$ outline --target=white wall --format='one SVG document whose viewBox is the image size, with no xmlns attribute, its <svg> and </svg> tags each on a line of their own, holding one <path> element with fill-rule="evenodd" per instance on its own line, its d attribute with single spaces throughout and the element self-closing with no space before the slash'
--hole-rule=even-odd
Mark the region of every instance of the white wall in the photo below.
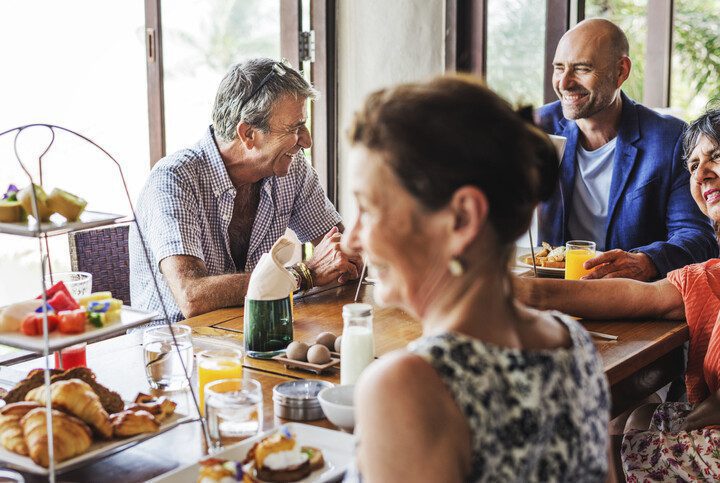
<svg viewBox="0 0 720 483">
<path fill-rule="evenodd" d="M 349 147 L 346 138 L 346 132 L 354 112 L 361 104 L 367 94 L 382 87 L 409 81 L 424 80 L 444 72 L 445 0 L 340 0 L 338 4 L 337 28 L 338 38 L 338 115 L 340 137 L 339 146 L 339 210 L 348 225 L 355 217 L 355 205 L 347 186 L 348 172 L 347 159 Z"/>
</svg>

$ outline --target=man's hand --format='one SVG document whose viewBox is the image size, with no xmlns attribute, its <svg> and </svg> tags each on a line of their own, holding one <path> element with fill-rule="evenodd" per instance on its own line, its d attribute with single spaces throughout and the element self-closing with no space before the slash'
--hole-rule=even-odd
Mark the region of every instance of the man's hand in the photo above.
<svg viewBox="0 0 720 483">
<path fill-rule="evenodd" d="M 362 261 L 359 255 L 349 255 L 343 252 L 341 248 L 341 238 L 342 236 L 337 227 L 333 227 L 322 239 L 315 247 L 313 257 L 305 263 L 311 272 L 315 286 L 325 285 L 337 279 L 340 284 L 359 277 L 359 267 L 361 267 Z"/>
<path fill-rule="evenodd" d="M 658 271 L 651 259 L 645 253 L 631 253 L 618 249 L 614 249 L 603 253 L 585 262 L 584 269 L 595 269 L 589 274 L 582 278 L 584 279 L 619 278 L 627 278 L 642 281 L 648 281 L 654 279 L 658 275 Z"/>
</svg>

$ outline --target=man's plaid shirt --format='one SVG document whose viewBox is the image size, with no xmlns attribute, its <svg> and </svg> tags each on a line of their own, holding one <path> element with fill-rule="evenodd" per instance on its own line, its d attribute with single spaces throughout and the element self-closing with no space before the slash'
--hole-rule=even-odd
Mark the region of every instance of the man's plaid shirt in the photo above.
<svg viewBox="0 0 720 483">
<path fill-rule="evenodd" d="M 184 318 L 159 270 L 159 263 L 166 257 L 177 255 L 189 255 L 202 259 L 210 276 L 237 272 L 229 246 L 228 227 L 232 217 L 236 191 L 229 178 L 210 128 L 205 136 L 192 148 L 182 150 L 164 158 L 155 165 L 139 197 L 136 207 L 137 220 L 147 245 L 151 264 L 148 266 L 135 225 L 130 226 L 130 275 L 132 306 L 162 314 L 162 308 L 151 276 L 156 278 L 171 321 L 175 322 Z M 263 253 L 267 252 L 288 227 L 294 231 L 302 242 L 310 241 L 324 234 L 342 219 L 324 193 L 319 183 L 317 174 L 300 152 L 292 163 L 286 176 L 265 178 L 262 182 L 259 205 L 252 229 L 245 268 L 246 273 L 252 271 Z"/>
</svg>

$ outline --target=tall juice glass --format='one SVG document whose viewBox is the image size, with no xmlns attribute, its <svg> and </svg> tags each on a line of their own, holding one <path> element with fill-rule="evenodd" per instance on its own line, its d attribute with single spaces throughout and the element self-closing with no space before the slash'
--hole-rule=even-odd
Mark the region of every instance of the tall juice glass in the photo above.
<svg viewBox="0 0 720 483">
<path fill-rule="evenodd" d="M 242 351 L 234 349 L 215 349 L 213 350 L 208 350 L 198 353 L 198 384 L 199 404 L 201 412 L 204 416 L 205 404 L 205 388 L 208 383 L 224 379 L 242 379 Z"/>
<path fill-rule="evenodd" d="M 596 251 L 596 244 L 592 241 L 573 240 L 566 243 L 566 249 L 565 256 L 566 260 L 565 275 L 565 279 L 570 280 L 578 280 L 592 271 L 586 270 L 582 265 L 588 260 L 595 257 Z"/>
</svg>

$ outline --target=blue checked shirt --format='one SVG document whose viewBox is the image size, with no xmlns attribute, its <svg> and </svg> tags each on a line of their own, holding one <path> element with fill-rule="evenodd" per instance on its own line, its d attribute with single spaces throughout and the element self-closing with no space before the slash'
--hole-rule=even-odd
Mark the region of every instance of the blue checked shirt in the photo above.
<svg viewBox="0 0 720 483">
<path fill-rule="evenodd" d="M 228 229 L 232 216 L 236 191 L 229 178 L 210 128 L 205 136 L 192 148 L 182 150 L 164 158 L 155 165 L 139 197 L 136 207 L 137 220 L 147 246 L 151 263 L 149 268 L 135 224 L 131 224 L 130 237 L 130 287 L 133 306 L 163 314 L 158 294 L 152 281 L 155 276 L 171 322 L 176 322 L 184 318 L 159 270 L 159 264 L 164 258 L 176 255 L 189 255 L 203 260 L 210 276 L 237 272 L 231 253 Z M 323 235 L 342 220 L 325 195 L 319 183 L 317 174 L 300 153 L 292 163 L 287 176 L 266 178 L 261 181 L 260 199 L 250 238 L 245 271 L 252 271 L 263 253 L 267 252 L 289 226 L 303 243 Z"/>
</svg>

